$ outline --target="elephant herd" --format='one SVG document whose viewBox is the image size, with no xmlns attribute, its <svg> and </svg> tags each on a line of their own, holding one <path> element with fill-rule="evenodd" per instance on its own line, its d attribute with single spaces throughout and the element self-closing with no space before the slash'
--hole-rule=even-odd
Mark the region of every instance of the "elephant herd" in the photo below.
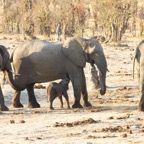
<svg viewBox="0 0 144 144">
<path fill-rule="evenodd" d="M 0 67 L 1 71 L 5 72 L 8 81 L 11 86 L 15 91 L 12 101 L 12 105 L 17 108 L 23 107 L 20 101 L 20 96 L 21 92 L 25 89 L 27 90 L 29 103 L 28 106 L 30 108 L 39 108 L 40 106 L 36 99 L 34 91 L 34 87 L 35 83 L 39 83 L 48 82 L 60 79 L 69 78 L 72 84 L 74 93 L 74 103 L 71 108 L 83 108 L 80 102 L 81 94 L 84 102 L 83 106 L 88 107 L 92 106 L 88 99 L 88 95 L 85 76 L 84 72 L 84 68 L 87 62 L 91 64 L 91 66 L 96 65 L 99 72 L 100 95 L 104 95 L 106 92 L 106 84 L 107 62 L 101 44 L 97 40 L 92 38 L 88 39 L 82 38 L 70 38 L 64 42 L 49 42 L 42 40 L 35 40 L 26 42 L 14 49 L 10 57 L 8 52 L 6 48 L 2 45 L 0 45 Z M 141 94 L 141 98 L 139 104 L 139 109 L 144 112 L 144 40 L 138 46 L 136 50 L 135 59 L 137 66 L 138 73 L 139 77 Z M 4 99 L 1 88 L 0 89 L 0 108 L 4 111 L 9 109 L 5 106 Z"/>
</svg>

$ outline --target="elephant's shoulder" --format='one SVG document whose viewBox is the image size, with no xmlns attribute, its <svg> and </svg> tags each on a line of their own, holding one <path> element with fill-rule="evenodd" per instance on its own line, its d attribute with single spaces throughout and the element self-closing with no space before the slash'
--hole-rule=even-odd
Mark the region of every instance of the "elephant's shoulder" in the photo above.
<svg viewBox="0 0 144 144">
<path fill-rule="evenodd" d="M 78 45 L 80 45 L 79 40 L 78 38 L 72 37 L 68 39 L 64 42 L 63 47 L 66 48 L 74 47 Z"/>
</svg>

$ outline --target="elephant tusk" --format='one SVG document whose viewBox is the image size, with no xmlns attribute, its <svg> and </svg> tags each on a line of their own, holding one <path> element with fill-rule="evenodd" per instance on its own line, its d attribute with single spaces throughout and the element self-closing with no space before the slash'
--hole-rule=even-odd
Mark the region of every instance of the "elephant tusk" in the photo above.
<svg viewBox="0 0 144 144">
<path fill-rule="evenodd" d="M 103 75 L 102 72 L 98 66 L 96 64 L 97 69 L 98 68 L 100 76 L 101 75 Z M 95 67 L 94 64 L 95 63 L 90 63 L 92 67 Z"/>
<path fill-rule="evenodd" d="M 16 76 L 20 76 L 20 74 L 17 74 L 11 70 L 9 71 Z"/>
<path fill-rule="evenodd" d="M 98 68 L 100 75 L 103 75 L 100 69 Z"/>
</svg>

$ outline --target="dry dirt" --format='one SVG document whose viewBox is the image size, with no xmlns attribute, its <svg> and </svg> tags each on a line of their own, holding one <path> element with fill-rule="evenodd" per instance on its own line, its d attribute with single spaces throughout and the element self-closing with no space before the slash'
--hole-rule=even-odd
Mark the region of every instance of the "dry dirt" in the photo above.
<svg viewBox="0 0 144 144">
<path fill-rule="evenodd" d="M 47 102 L 46 93 L 45 87 L 49 84 L 45 83 L 39 86 L 37 83 L 35 90 L 36 96 L 38 101 L 41 105 L 41 108 L 37 109 L 31 109 L 27 108 L 28 100 L 26 91 L 22 91 L 21 100 L 22 104 L 24 104 L 24 108 L 16 109 L 11 106 L 11 101 L 14 91 L 8 83 L 2 88 L 5 98 L 6 104 L 10 109 L 10 111 L 0 113 L 0 144 L 22 144 L 20 143 L 28 144 L 32 143 L 39 144 L 80 144 L 78 143 L 88 144 L 143 144 L 144 140 L 144 116 L 143 112 L 140 112 L 136 109 L 138 108 L 139 94 L 137 78 L 136 75 L 134 81 L 132 76 L 133 60 L 134 50 L 137 45 L 142 39 L 138 38 L 131 38 L 127 39 L 125 38 L 123 42 L 123 46 L 119 47 L 107 46 L 103 44 L 104 50 L 107 60 L 109 72 L 107 74 L 107 92 L 103 97 L 99 94 L 98 90 L 94 90 L 92 83 L 90 80 L 90 67 L 89 63 L 85 69 L 87 84 L 89 95 L 89 100 L 93 106 L 92 108 L 75 109 L 67 109 L 65 104 L 63 109 L 59 109 L 60 103 L 57 98 L 54 102 L 54 106 L 55 110 L 49 110 L 49 102 Z M 22 42 L 19 37 L 9 36 L 1 36 L 0 43 L 8 47 L 10 53 L 18 44 Z M 70 99 L 70 105 L 72 105 L 74 100 L 73 95 L 73 91 L 70 83 L 70 88 L 68 92 Z"/>
</svg>

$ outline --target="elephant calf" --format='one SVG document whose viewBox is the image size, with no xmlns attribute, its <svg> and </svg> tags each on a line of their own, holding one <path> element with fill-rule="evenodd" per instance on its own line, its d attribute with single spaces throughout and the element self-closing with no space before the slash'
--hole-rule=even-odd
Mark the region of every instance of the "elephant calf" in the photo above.
<svg viewBox="0 0 144 144">
<path fill-rule="evenodd" d="M 66 78 L 62 80 L 58 83 L 54 82 L 50 83 L 47 89 L 47 97 L 49 98 L 50 104 L 50 108 L 51 110 L 55 109 L 53 107 L 53 102 L 56 97 L 57 97 L 59 98 L 61 103 L 60 107 L 63 108 L 63 105 L 62 94 L 65 98 L 67 103 L 67 107 L 70 108 L 69 104 L 69 100 L 67 92 L 68 88 L 69 80 L 70 79 Z"/>
</svg>

